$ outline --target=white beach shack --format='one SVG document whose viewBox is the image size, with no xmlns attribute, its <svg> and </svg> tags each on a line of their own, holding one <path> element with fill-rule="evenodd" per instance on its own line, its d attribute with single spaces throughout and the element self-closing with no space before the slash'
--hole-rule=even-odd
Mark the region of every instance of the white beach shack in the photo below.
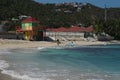
<svg viewBox="0 0 120 80">
<path fill-rule="evenodd" d="M 53 40 L 57 40 L 58 39 L 64 41 L 80 41 L 85 40 L 89 37 L 93 38 L 93 31 L 94 31 L 93 27 L 86 27 L 88 28 L 83 27 L 73 26 L 70 28 L 66 28 L 62 27 L 58 28 L 50 28 L 46 29 L 46 36 L 52 39 Z"/>
</svg>

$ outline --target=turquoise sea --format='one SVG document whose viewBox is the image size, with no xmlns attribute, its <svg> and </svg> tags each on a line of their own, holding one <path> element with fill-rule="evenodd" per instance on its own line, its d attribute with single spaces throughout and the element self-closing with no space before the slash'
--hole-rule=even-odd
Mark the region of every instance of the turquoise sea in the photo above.
<svg viewBox="0 0 120 80">
<path fill-rule="evenodd" d="M 92 46 L 94 45 L 88 46 L 69 47 L 55 47 L 51 48 L 27 49 L 12 49 L 0 50 L 0 69 L 2 69 L 2 73 L 6 74 L 19 79 L 22 80 L 120 80 L 120 45 L 116 44 L 112 45 L 100 45 Z"/>
</svg>

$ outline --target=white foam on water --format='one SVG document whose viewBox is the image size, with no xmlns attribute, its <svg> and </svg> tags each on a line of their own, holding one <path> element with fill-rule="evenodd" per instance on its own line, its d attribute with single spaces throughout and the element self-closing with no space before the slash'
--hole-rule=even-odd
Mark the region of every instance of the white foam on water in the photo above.
<svg viewBox="0 0 120 80">
<path fill-rule="evenodd" d="M 4 74 L 8 75 L 14 78 L 22 80 L 50 80 L 52 79 L 43 78 L 45 77 L 37 78 L 33 78 L 25 74 L 21 75 L 19 74 L 21 73 L 16 72 L 13 70 L 6 70 L 10 67 L 9 63 L 6 63 L 8 62 L 4 60 L 0 60 L 0 70 L 2 70 L 1 73 Z M 0 55 L 7 54 L 9 54 L 12 53 L 7 50 L 0 50 Z"/>
<path fill-rule="evenodd" d="M 0 60 L 0 68 L 2 71 L 2 72 L 10 66 L 7 62 L 8 61 L 2 60 Z M 6 50 L 0 50 L 0 55 L 5 54 L 8 54 L 11 53 Z M 2 56 L 0 56 L 0 57 L 1 57 Z"/>
<path fill-rule="evenodd" d="M 20 74 L 12 70 L 3 70 L 2 73 L 3 74 L 9 75 L 14 78 L 22 80 L 51 80 L 51 79 L 43 77 L 38 78 L 34 78 L 29 76 L 25 74 L 24 75 L 20 75 Z"/>
<path fill-rule="evenodd" d="M 34 78 L 29 76 L 25 74 L 21 75 L 19 74 L 21 73 L 18 73 L 13 70 L 7 70 L 10 66 L 9 65 L 6 61 L 2 60 L 0 60 L 0 69 L 2 70 L 1 73 L 4 74 L 8 75 L 14 78 L 22 80 L 52 80 L 44 77 L 36 78 Z"/>
<path fill-rule="evenodd" d="M 0 69 L 2 70 L 2 74 L 10 75 L 11 77 L 16 78 L 22 80 L 56 80 L 54 79 L 49 79 L 49 77 L 57 77 L 55 78 L 59 77 L 63 77 L 64 78 L 66 76 L 67 77 L 71 75 L 66 75 L 70 73 L 66 70 L 60 71 L 62 70 L 58 71 L 60 70 L 48 70 L 44 72 L 45 71 L 38 73 L 38 74 L 34 72 L 30 72 L 32 71 L 28 72 L 28 74 L 26 73 L 23 74 L 22 72 L 22 74 L 18 72 L 17 72 L 14 70 L 8 70 L 6 69 L 10 67 L 8 63 L 6 61 L 2 60 L 0 60 Z M 79 76 L 80 78 L 80 76 L 84 78 L 88 76 L 89 78 L 89 76 L 98 77 L 99 78 L 94 78 L 90 77 L 92 78 L 90 79 L 91 78 L 87 79 L 84 80 L 107 80 L 103 78 L 104 79 L 101 79 L 102 76 L 95 74 L 97 75 L 90 73 L 92 74 L 84 74 Z M 74 79 L 63 79 L 66 80 L 72 80 Z M 34 69 L 39 70 L 37 68 Z M 39 74 L 39 76 L 37 75 Z"/>
<path fill-rule="evenodd" d="M 9 65 L 6 61 L 2 60 L 0 60 L 0 69 L 3 70 L 4 70 L 4 69 L 9 67 Z"/>
<path fill-rule="evenodd" d="M 0 60 L 0 69 L 2 70 L 1 73 L 4 74 L 8 75 L 14 78 L 22 80 L 52 80 L 44 77 L 36 78 L 34 78 L 29 76 L 25 74 L 21 75 L 19 74 L 21 73 L 18 73 L 13 70 L 8 70 L 6 69 L 10 67 L 8 63 L 6 61 L 2 60 Z"/>
<path fill-rule="evenodd" d="M 45 47 L 39 47 L 36 49 L 40 50 L 45 49 Z"/>
</svg>

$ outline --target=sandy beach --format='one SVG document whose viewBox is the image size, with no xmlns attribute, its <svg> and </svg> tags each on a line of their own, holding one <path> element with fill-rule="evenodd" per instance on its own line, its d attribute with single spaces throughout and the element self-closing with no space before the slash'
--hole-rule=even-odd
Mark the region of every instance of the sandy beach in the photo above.
<svg viewBox="0 0 120 80">
<path fill-rule="evenodd" d="M 10 49 L 21 48 L 25 49 L 26 48 L 31 48 L 46 47 L 50 47 L 57 46 L 57 43 L 55 42 L 41 41 L 32 41 L 18 40 L 12 40 L 4 39 L 0 39 L 0 49 Z M 119 41 L 104 42 L 98 41 L 74 41 L 72 42 L 76 45 L 81 45 L 79 46 L 86 45 L 102 45 L 109 44 L 120 43 Z M 64 46 L 68 44 L 70 41 L 61 41 L 61 42 L 60 46 Z"/>
<path fill-rule="evenodd" d="M 39 41 L 32 41 L 18 40 L 12 40 L 4 39 L 0 39 L 0 47 L 1 51 L 3 49 L 13 49 L 20 48 L 24 49 L 31 48 L 46 47 L 52 47 L 57 46 L 57 43 L 55 42 Z M 81 45 L 79 46 L 86 45 L 103 45 L 116 43 L 120 43 L 119 41 L 106 42 L 94 41 L 95 42 L 89 41 L 73 41 L 75 45 Z M 1 75 L 1 70 L 0 73 L 0 80 L 16 80 L 18 79 L 14 79 L 9 76 L 2 74 Z M 68 42 L 64 41 L 62 41 L 60 45 L 60 46 L 64 46 L 68 44 Z"/>
</svg>

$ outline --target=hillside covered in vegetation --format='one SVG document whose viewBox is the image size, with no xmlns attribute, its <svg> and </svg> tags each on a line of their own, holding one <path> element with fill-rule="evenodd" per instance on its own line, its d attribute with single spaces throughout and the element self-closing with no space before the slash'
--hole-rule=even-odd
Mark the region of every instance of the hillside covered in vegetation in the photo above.
<svg viewBox="0 0 120 80">
<path fill-rule="evenodd" d="M 105 9 L 103 8 L 98 7 L 93 5 L 89 3 L 78 3 L 72 2 L 74 3 L 69 3 L 51 4 L 44 4 L 36 2 L 33 0 L 0 0 L 0 21 L 7 20 L 11 21 L 15 24 L 11 24 L 12 28 L 15 26 L 20 25 L 21 18 L 20 20 L 19 17 L 20 16 L 22 15 L 31 16 L 35 18 L 40 21 L 41 24 L 46 27 L 55 27 L 55 28 L 63 26 L 64 27 L 69 27 L 72 25 L 86 26 L 85 27 L 92 25 L 96 29 L 96 33 L 103 32 L 105 32 L 111 35 L 116 37 L 116 38 L 120 39 L 120 8 L 106 8 L 106 22 L 105 19 Z M 12 19 L 13 18 L 18 19 L 18 21 L 17 22 L 13 22 Z"/>
</svg>

